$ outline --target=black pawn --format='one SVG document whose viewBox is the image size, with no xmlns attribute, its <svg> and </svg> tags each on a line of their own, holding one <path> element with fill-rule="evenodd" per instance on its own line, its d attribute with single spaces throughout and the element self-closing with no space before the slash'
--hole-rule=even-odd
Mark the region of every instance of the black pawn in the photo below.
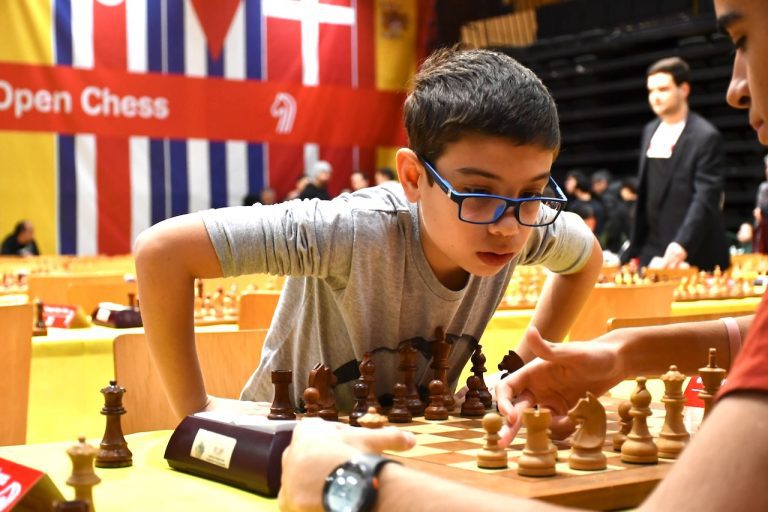
<svg viewBox="0 0 768 512">
<path fill-rule="evenodd" d="M 357 380 L 353 386 L 353 393 L 356 399 L 354 407 L 349 417 L 349 424 L 353 426 L 359 427 L 358 419 L 367 413 L 368 409 L 367 401 L 368 391 L 368 386 L 366 382 L 362 380 Z"/>
<path fill-rule="evenodd" d="M 425 409 L 424 416 L 426 420 L 447 420 L 449 415 L 448 411 L 444 404 L 445 388 L 445 384 L 441 381 L 436 379 L 429 382 L 429 387 L 430 401 L 429 406 Z"/>
<path fill-rule="evenodd" d="M 482 378 L 472 375 L 467 378 L 467 384 L 468 390 L 465 396 L 465 400 L 461 407 L 461 416 L 468 417 L 479 417 L 485 415 L 485 407 L 483 403 L 480 399 L 479 389 L 482 384 Z"/>
<path fill-rule="evenodd" d="M 319 397 L 319 391 L 313 387 L 309 387 L 304 390 L 303 397 L 305 404 L 306 411 L 304 417 L 310 418 L 311 417 L 319 417 L 319 407 L 318 403 Z"/>
<path fill-rule="evenodd" d="M 407 395 L 407 386 L 402 383 L 396 383 L 393 391 L 394 397 L 393 402 L 393 406 L 388 415 L 388 420 L 393 423 L 409 423 L 412 419 L 412 414 L 408 407 L 406 395 Z"/>
</svg>

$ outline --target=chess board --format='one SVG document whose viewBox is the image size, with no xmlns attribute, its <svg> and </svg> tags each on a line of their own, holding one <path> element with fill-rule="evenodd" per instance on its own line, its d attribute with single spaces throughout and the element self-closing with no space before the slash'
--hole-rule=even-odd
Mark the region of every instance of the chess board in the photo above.
<svg viewBox="0 0 768 512">
<path fill-rule="evenodd" d="M 417 440 L 416 446 L 407 452 L 393 452 L 386 454 L 410 467 L 438 476 L 460 482 L 470 487 L 519 496 L 539 499 L 556 504 L 599 510 L 635 507 L 647 496 L 671 467 L 673 461 L 662 459 L 655 465 L 640 465 L 621 462 L 619 453 L 612 450 L 612 436 L 618 429 L 618 416 L 616 409 L 621 401 L 614 398 L 600 398 L 605 407 L 608 425 L 604 452 L 607 458 L 607 469 L 599 471 L 583 471 L 569 469 L 567 460 L 571 448 L 567 441 L 555 442 L 558 452 L 557 475 L 552 477 L 527 477 L 518 475 L 516 461 L 521 454 L 525 444 L 525 429 L 521 430 L 508 448 L 509 467 L 505 469 L 482 469 L 477 467 L 475 454 L 484 444 L 481 420 L 451 416 L 445 421 L 429 421 L 419 418 L 408 424 L 393 424 L 399 428 L 413 432 Z M 653 415 L 647 419 L 650 431 L 656 437 L 663 426 L 665 411 L 661 404 L 652 404 Z"/>
</svg>

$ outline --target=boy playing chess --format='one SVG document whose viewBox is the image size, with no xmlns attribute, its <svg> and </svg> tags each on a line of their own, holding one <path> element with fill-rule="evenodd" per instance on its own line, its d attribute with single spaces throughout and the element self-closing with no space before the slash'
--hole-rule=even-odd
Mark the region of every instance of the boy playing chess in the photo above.
<svg viewBox="0 0 768 512">
<path fill-rule="evenodd" d="M 398 372 L 398 347 L 406 341 L 418 350 L 417 383 L 424 388 L 430 381 L 431 342 L 437 327 L 444 327 L 451 349 L 447 379 L 451 391 L 502 297 L 516 265 L 541 264 L 555 272 L 543 290 L 531 324 L 550 340 L 563 339 L 594 285 L 602 263 L 600 247 L 592 233 L 577 216 L 562 212 L 566 200 L 549 173 L 561 141 L 554 101 L 536 76 L 511 58 L 496 52 L 441 50 L 424 63 L 403 108 L 410 146 L 397 151 L 397 169 L 400 180 L 338 197 L 330 201 L 311 200 L 210 210 L 169 219 L 142 233 L 134 245 L 142 313 L 150 350 L 173 408 L 179 416 L 220 407 L 253 409 L 252 401 L 272 400 L 271 370 L 293 369 L 293 401 L 299 403 L 309 372 L 318 361 L 328 365 L 337 377 L 336 398 L 340 410 L 350 410 L 353 403 L 352 383 L 358 376 L 358 364 L 370 352 L 376 365 L 376 392 L 379 397 L 392 391 Z M 289 275 L 263 348 L 261 363 L 242 392 L 242 401 L 225 401 L 206 394 L 195 350 L 192 305 L 194 279 L 252 273 Z M 532 357 L 523 345 L 519 353 L 525 361 Z"/>
<path fill-rule="evenodd" d="M 499 407 L 514 424 L 518 412 L 515 407 L 535 401 L 559 412 L 573 406 L 586 389 L 599 393 L 627 377 L 645 373 L 656 374 L 673 362 L 683 369 L 700 364 L 705 347 L 716 347 L 719 354 L 729 354 L 723 365 L 731 368 L 727 380 L 718 397 L 717 404 L 672 469 L 638 510 L 666 511 L 695 510 L 768 510 L 768 488 L 764 484 L 768 446 L 768 438 L 761 433 L 768 420 L 768 303 L 765 296 L 754 317 L 742 317 L 730 326 L 717 321 L 617 330 L 593 342 L 558 345 L 547 344 L 534 329 L 527 334 L 527 344 L 540 358 L 498 384 Z M 410 433 L 392 428 L 370 431 L 328 424 L 298 424 L 284 460 L 280 505 L 282 510 L 309 510 L 318 507 L 322 499 L 323 472 L 329 473 L 334 466 L 361 453 L 408 449 L 415 441 Z M 736 49 L 732 80 L 726 98 L 732 107 L 750 110 L 750 119 L 761 143 L 768 146 L 768 67 L 764 66 L 768 51 L 768 3 L 761 0 L 714 0 L 719 23 L 732 40 Z M 420 510 L 425 502 L 435 509 L 464 510 L 481 506 L 485 510 L 564 510 L 552 505 L 472 489 L 389 463 L 379 474 L 376 507 L 381 510 Z M 738 338 L 750 329 L 742 348 Z"/>
</svg>

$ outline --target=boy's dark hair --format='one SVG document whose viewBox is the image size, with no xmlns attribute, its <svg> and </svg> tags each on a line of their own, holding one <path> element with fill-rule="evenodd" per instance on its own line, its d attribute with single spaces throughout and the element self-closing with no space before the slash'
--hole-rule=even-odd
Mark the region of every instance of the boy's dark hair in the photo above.
<svg viewBox="0 0 768 512">
<path fill-rule="evenodd" d="M 556 153 L 561 145 L 558 116 L 554 100 L 537 76 L 511 57 L 501 53 L 485 50 L 462 50 L 455 48 L 444 48 L 437 51 L 427 58 L 414 78 L 412 91 L 407 97 L 404 107 L 404 119 L 411 149 L 433 162 L 444 152 L 446 145 L 472 133 L 506 138 L 518 145 L 535 145 Z"/>
<path fill-rule="evenodd" d="M 690 67 L 684 60 L 678 57 L 669 57 L 657 61 L 650 66 L 649 67 L 646 73 L 646 78 L 654 74 L 661 73 L 667 73 L 671 75 L 675 84 L 679 86 L 684 83 L 690 83 Z"/>
</svg>

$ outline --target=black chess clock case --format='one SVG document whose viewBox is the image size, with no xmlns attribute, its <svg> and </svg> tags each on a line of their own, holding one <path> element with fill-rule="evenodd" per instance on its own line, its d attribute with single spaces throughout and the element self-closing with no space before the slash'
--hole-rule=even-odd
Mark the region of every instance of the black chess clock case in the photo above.
<svg viewBox="0 0 768 512">
<path fill-rule="evenodd" d="M 168 443 L 164 456 L 172 468 L 185 472 L 241 488 L 269 497 L 275 497 L 279 490 L 282 470 L 281 463 L 282 454 L 290 442 L 295 422 L 278 422 L 272 425 L 253 425 L 243 426 L 192 415 L 185 418 L 175 430 Z"/>
</svg>

